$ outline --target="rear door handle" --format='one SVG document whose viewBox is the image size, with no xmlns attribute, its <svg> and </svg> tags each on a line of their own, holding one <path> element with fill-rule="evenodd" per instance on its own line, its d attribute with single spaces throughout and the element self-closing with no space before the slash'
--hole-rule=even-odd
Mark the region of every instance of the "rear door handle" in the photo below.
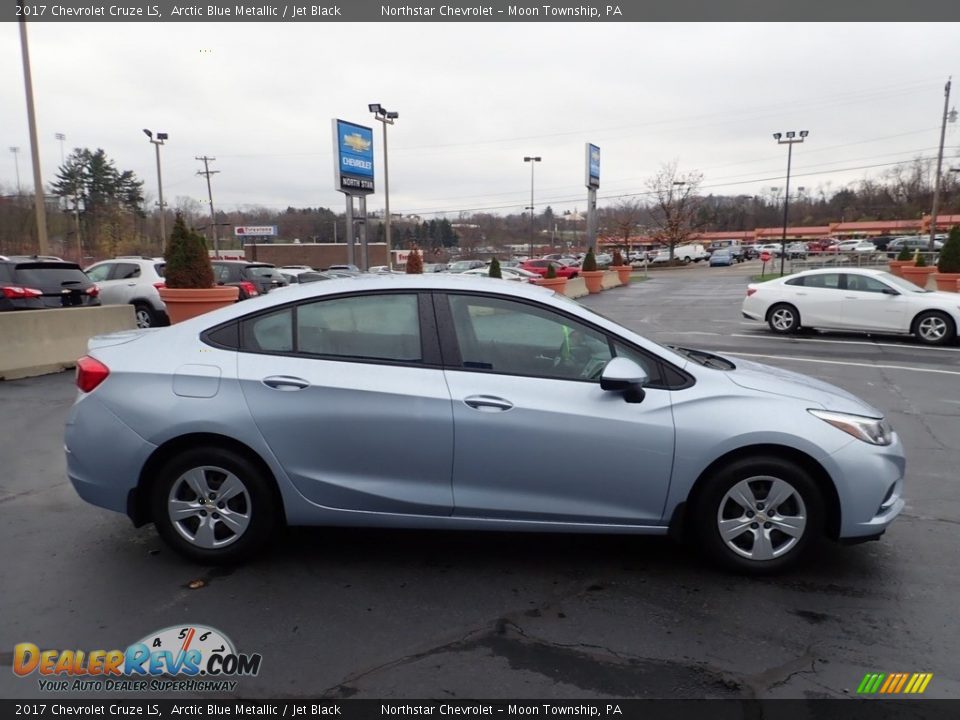
<svg viewBox="0 0 960 720">
<path fill-rule="evenodd" d="M 291 391 L 300 390 L 309 387 L 310 383 L 301 378 L 290 376 L 270 376 L 262 380 L 263 384 L 273 389 L 284 391 Z"/>
<path fill-rule="evenodd" d="M 513 408 L 513 404 L 507 400 L 495 396 L 481 395 L 466 397 L 463 402 L 470 407 L 482 412 L 492 412 L 507 411 Z"/>
</svg>

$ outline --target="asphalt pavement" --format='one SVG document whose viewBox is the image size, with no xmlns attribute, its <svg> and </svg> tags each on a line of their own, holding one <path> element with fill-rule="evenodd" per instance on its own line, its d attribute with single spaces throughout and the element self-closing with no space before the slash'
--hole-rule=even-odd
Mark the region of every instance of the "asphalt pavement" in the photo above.
<svg viewBox="0 0 960 720">
<path fill-rule="evenodd" d="M 262 559 L 235 569 L 193 566 L 166 549 L 150 526 L 134 530 L 126 518 L 83 503 L 66 480 L 62 447 L 63 422 L 75 394 L 71 373 L 0 383 L 0 698 L 42 698 L 35 676 L 24 680 L 10 673 L 13 644 L 30 641 L 42 648 L 120 649 L 160 628 L 196 622 L 223 630 L 242 651 L 263 654 L 261 674 L 240 681 L 235 697 L 507 698 L 702 697 L 816 698 L 853 696 L 865 672 L 933 672 L 926 697 L 960 696 L 956 613 L 960 446 L 960 347 L 928 349 L 905 339 L 813 334 L 781 339 L 739 314 L 752 263 L 734 268 L 697 267 L 650 273 L 650 280 L 584 299 L 583 303 L 658 341 L 703 348 L 804 372 L 846 388 L 886 411 L 905 443 L 908 462 L 907 509 L 880 541 L 849 547 L 825 545 L 814 561 L 796 571 L 774 578 L 750 579 L 719 572 L 688 550 L 662 538 L 309 529 L 289 529 Z"/>
</svg>

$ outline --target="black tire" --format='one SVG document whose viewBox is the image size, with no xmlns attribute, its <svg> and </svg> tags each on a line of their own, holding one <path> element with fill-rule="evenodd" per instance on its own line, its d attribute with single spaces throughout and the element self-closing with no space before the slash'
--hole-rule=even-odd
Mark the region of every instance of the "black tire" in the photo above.
<svg viewBox="0 0 960 720">
<path fill-rule="evenodd" d="M 148 304 L 140 302 L 133 303 L 135 313 L 135 317 L 137 328 L 146 328 L 157 327 L 160 323 L 158 316 Z"/>
<path fill-rule="evenodd" d="M 257 466 L 241 455 L 226 449 L 214 447 L 201 447 L 184 452 L 169 460 L 157 474 L 150 497 L 152 518 L 159 534 L 169 546 L 188 559 L 205 564 L 231 564 L 245 560 L 267 544 L 278 523 L 279 510 L 271 482 Z M 196 499 L 192 484 L 185 478 L 186 472 L 201 469 L 205 486 L 213 492 L 213 497 L 205 498 L 202 504 Z M 197 507 L 197 514 L 176 522 L 171 517 L 170 505 L 174 502 Z M 235 480 L 241 484 L 244 493 L 230 498 L 224 503 L 217 500 L 216 491 L 227 486 L 228 480 L 232 484 Z M 203 522 L 211 529 L 204 534 L 211 542 L 206 544 L 199 539 Z M 234 532 L 232 528 L 240 523 L 244 525 L 242 532 Z M 187 537 L 192 533 L 195 539 Z"/>
<path fill-rule="evenodd" d="M 952 318 L 942 311 L 926 311 L 919 314 L 913 321 L 912 330 L 916 338 L 923 344 L 934 346 L 940 346 L 953 343 L 956 338 L 956 326 Z"/>
<path fill-rule="evenodd" d="M 707 556 L 729 569 L 742 573 L 756 575 L 780 572 L 800 561 L 811 547 L 824 537 L 824 502 L 820 491 L 813 479 L 800 467 L 789 461 L 770 456 L 757 456 L 734 461 L 709 478 L 694 507 L 694 531 L 701 547 Z M 743 482 L 754 491 L 749 497 L 758 501 L 749 512 L 727 495 Z M 772 509 L 764 502 L 775 489 L 780 490 L 782 500 Z M 720 527 L 721 520 L 731 532 L 740 532 L 735 536 L 722 537 Z M 791 534 L 784 533 L 779 527 L 792 527 Z M 761 534 L 767 539 L 757 544 Z M 802 519 L 802 529 L 797 529 Z"/>
<path fill-rule="evenodd" d="M 779 334 L 789 334 L 797 332 L 800 327 L 800 314 L 796 307 L 787 303 L 778 303 L 770 308 L 767 314 L 767 322 L 772 332 Z"/>
</svg>

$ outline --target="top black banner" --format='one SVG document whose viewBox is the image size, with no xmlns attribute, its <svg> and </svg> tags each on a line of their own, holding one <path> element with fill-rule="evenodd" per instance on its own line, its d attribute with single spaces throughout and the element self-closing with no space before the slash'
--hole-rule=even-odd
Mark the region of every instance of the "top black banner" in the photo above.
<svg viewBox="0 0 960 720">
<path fill-rule="evenodd" d="M 960 17 L 960 4 L 955 0 L 866 0 L 839 2 L 832 0 L 624 0 L 609 2 L 485 2 L 404 2 L 373 0 L 303 0 L 299 1 L 207 0 L 200 2 L 161 0 L 64 0 L 29 3 L 20 0 L 15 4 L 5 2 L 0 10 L 0 21 L 59 22 L 319 22 L 651 22 L 674 21 L 813 21 L 875 22 L 882 21 L 957 21 Z"/>
</svg>

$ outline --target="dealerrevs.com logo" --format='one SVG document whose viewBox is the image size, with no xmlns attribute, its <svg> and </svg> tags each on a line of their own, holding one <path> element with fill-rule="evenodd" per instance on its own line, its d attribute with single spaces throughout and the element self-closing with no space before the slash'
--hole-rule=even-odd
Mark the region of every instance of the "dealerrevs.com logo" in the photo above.
<svg viewBox="0 0 960 720">
<path fill-rule="evenodd" d="M 76 691 L 233 691 L 238 684 L 237 677 L 255 676 L 259 673 L 262 655 L 238 653 L 232 641 L 223 633 L 211 627 L 199 625 L 169 627 L 151 634 L 122 650 L 42 650 L 34 643 L 25 642 L 15 645 L 12 671 L 19 677 L 38 675 L 39 690 L 53 692 Z"/>
</svg>

